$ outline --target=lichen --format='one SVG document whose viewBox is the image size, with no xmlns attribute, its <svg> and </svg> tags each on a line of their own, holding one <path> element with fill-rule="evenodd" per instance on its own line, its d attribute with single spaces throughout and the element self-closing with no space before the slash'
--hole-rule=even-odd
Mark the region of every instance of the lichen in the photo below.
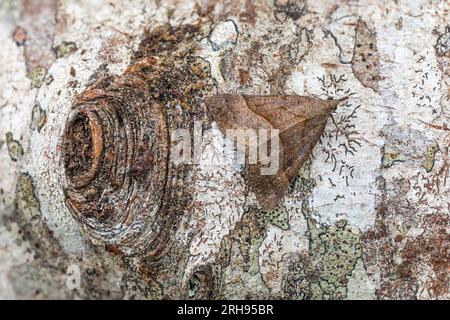
<svg viewBox="0 0 450 320">
<path fill-rule="evenodd" d="M 439 57 L 447 56 L 450 51 L 450 25 L 446 26 L 446 27 L 444 32 L 440 34 L 436 42 L 435 47 L 436 55 Z"/>
<path fill-rule="evenodd" d="M 24 173 L 19 176 L 16 189 L 16 205 L 20 213 L 23 215 L 24 221 L 31 221 L 35 217 L 40 216 L 40 205 L 36 195 L 34 187 L 33 182 L 29 174 Z"/>
<path fill-rule="evenodd" d="M 434 166 L 436 153 L 440 150 L 439 146 L 437 142 L 434 142 L 434 143 L 427 145 L 426 151 L 424 155 L 424 159 L 423 166 L 427 172 L 431 172 Z"/>
<path fill-rule="evenodd" d="M 32 111 L 31 128 L 32 130 L 37 129 L 39 133 L 47 121 L 46 111 L 42 109 L 39 103 L 36 103 Z"/>
<path fill-rule="evenodd" d="M 43 85 L 44 81 L 47 71 L 47 69 L 43 67 L 35 67 L 35 68 L 28 72 L 27 76 L 31 81 L 31 88 L 39 88 Z"/>
<path fill-rule="evenodd" d="M 450 62 L 450 28 L 438 3 L 424 2 L 422 8 L 386 1 L 373 4 L 370 10 L 351 1 L 334 3 L 297 0 L 200 2 L 180 5 L 134 1 L 127 5 L 115 0 L 113 5 L 75 6 L 53 0 L 36 3 L 7 0 L 0 5 L 0 16 L 6 14 L 1 65 L 7 69 L 0 76 L 5 94 L 0 103 L 2 129 L 0 140 L 0 204 L 2 248 L 0 274 L 5 276 L 6 294 L 20 298 L 89 299 L 257 298 L 328 299 L 449 299 L 449 245 L 448 236 L 449 152 L 448 117 Z M 356 152 L 330 121 L 317 147 L 292 184 L 283 204 L 271 212 L 258 212 L 251 194 L 244 194 L 246 180 L 239 169 L 232 173 L 240 178 L 226 181 L 228 166 L 220 174 L 221 183 L 208 184 L 210 176 L 193 172 L 190 166 L 169 175 L 178 182 L 169 187 L 168 211 L 148 232 L 163 230 L 158 242 L 145 243 L 151 253 L 125 257 L 121 248 L 88 241 L 91 236 L 79 233 L 76 222 L 64 208 L 65 193 L 58 188 L 64 180 L 60 138 L 65 120 L 77 95 L 97 81 L 122 72 L 131 54 L 130 67 L 124 74 L 147 81 L 150 91 L 128 92 L 117 110 L 128 109 L 137 95 L 146 93 L 165 108 L 171 128 L 190 128 L 193 119 L 208 119 L 202 99 L 214 93 L 263 94 L 294 94 L 330 97 L 349 93 L 351 102 L 333 113 L 338 129 L 357 132 Z M 81 267 L 82 287 L 74 290 L 66 289 L 67 267 L 73 263 Z M 134 179 L 142 182 L 151 162 L 137 161 L 142 166 L 133 166 Z M 93 69 L 106 61 L 110 72 L 92 75 L 93 82 L 85 83 Z M 79 239 L 75 248 L 58 245 L 64 237 Z M 156 198 L 149 192 L 140 192 L 132 199 L 146 198 L 146 205 Z M 357 118 L 340 121 L 358 105 Z M 141 144 L 135 144 L 133 155 L 146 150 Z M 118 198 L 108 198 L 120 213 Z M 81 250 L 89 256 L 72 255 L 72 250 Z M 137 55 L 128 52 L 139 44 Z M 149 20 L 139 13 L 151 12 Z M 204 192 L 215 188 L 224 192 Z M 117 178 L 110 187 L 120 184 Z M 106 190 L 100 181 L 100 191 Z"/>
<path fill-rule="evenodd" d="M 274 3 L 275 8 L 274 13 L 276 19 L 283 22 L 289 18 L 293 20 L 298 20 L 301 16 L 305 15 L 308 10 L 307 1 L 303 0 L 275 0 Z"/>
<path fill-rule="evenodd" d="M 14 139 L 13 136 L 12 132 L 7 132 L 5 136 L 6 140 L 6 142 L 9 154 L 12 161 L 16 161 L 20 159 L 23 156 L 24 152 L 23 148 L 20 143 L 20 142 Z"/>
<path fill-rule="evenodd" d="M 222 240 L 220 252 L 217 259 L 222 268 L 221 291 L 218 297 L 229 299 L 250 298 L 260 298 L 267 297 L 267 289 L 261 279 L 259 263 L 259 250 L 266 233 L 267 220 L 264 213 L 252 207 L 243 217 L 232 232 Z M 242 289 L 246 286 L 246 290 Z"/>
<path fill-rule="evenodd" d="M 61 44 L 54 48 L 55 53 L 57 58 L 61 58 L 66 56 L 74 52 L 78 49 L 77 44 L 74 42 L 63 41 Z"/>
<path fill-rule="evenodd" d="M 402 156 L 399 150 L 393 146 L 389 145 L 385 145 L 382 149 L 382 160 L 381 160 L 383 168 L 387 168 L 391 167 L 394 163 L 404 161 Z"/>
<path fill-rule="evenodd" d="M 313 216 L 307 200 L 303 200 L 302 211 L 308 226 L 307 236 L 309 241 L 309 251 L 303 254 L 291 257 L 284 273 L 282 285 L 285 298 L 294 299 L 344 299 L 347 294 L 347 286 L 348 279 L 354 269 L 357 262 L 361 257 L 362 251 L 360 244 L 360 234 L 357 229 L 349 225 L 346 220 L 341 220 L 330 226 L 325 226 L 318 223 Z M 311 192 L 315 182 L 305 176 L 300 176 L 296 182 L 296 189 L 305 197 Z"/>
<path fill-rule="evenodd" d="M 282 230 L 286 230 L 289 229 L 289 218 L 288 213 L 286 209 L 283 205 L 281 205 L 270 211 L 265 215 L 265 219 L 270 223 L 282 229 Z"/>
</svg>

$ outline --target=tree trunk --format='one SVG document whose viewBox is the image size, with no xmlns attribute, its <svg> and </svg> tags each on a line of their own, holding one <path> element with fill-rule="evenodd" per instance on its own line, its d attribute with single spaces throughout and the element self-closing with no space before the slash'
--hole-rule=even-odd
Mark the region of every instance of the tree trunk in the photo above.
<svg viewBox="0 0 450 320">
<path fill-rule="evenodd" d="M 168 298 L 219 299 L 246 298 L 320 299 L 448 299 L 450 181 L 449 177 L 450 108 L 450 4 L 446 1 L 336 1 L 274 0 L 94 1 L 2 1 L 0 11 L 0 298 L 63 299 L 85 298 L 154 299 Z M 205 104 L 205 98 L 223 93 L 253 95 L 296 95 L 327 99 L 349 98 L 333 112 L 320 139 L 275 209 L 263 211 L 244 164 L 213 160 L 225 150 L 223 134 Z M 173 161 L 173 136 L 181 133 L 194 143 L 185 162 Z"/>
</svg>

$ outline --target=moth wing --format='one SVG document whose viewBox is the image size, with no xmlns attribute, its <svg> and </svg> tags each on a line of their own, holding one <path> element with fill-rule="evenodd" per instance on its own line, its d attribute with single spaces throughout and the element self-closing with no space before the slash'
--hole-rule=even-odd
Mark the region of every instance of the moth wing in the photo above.
<svg viewBox="0 0 450 320">
<path fill-rule="evenodd" d="M 272 175 L 262 175 L 260 170 L 267 166 L 259 162 L 255 164 L 248 164 L 249 183 L 255 193 L 263 210 L 267 211 L 276 207 L 283 197 L 291 183 L 319 140 L 325 128 L 327 120 L 334 109 L 344 99 L 336 100 L 328 100 L 299 96 L 246 96 L 225 94 L 206 99 L 206 104 L 224 135 L 228 129 L 279 129 L 279 169 L 277 173 Z M 259 140 L 259 147 L 272 143 L 268 140 Z"/>
<path fill-rule="evenodd" d="M 288 141 L 283 144 L 280 144 L 279 169 L 275 175 L 265 175 L 261 174 L 263 168 L 268 167 L 259 162 L 255 164 L 248 164 L 248 170 L 249 182 L 250 186 L 255 193 L 261 208 L 265 211 L 269 211 L 275 208 L 283 198 L 290 185 L 309 156 L 323 133 L 326 125 L 326 120 L 309 128 L 307 121 L 301 128 L 297 126 L 279 135 L 281 140 Z M 295 140 L 293 137 L 297 131 L 306 132 L 301 137 L 299 134 Z"/>
<path fill-rule="evenodd" d="M 248 96 L 244 95 L 243 98 L 245 100 L 247 108 L 271 124 L 273 129 L 278 129 L 282 133 L 304 121 L 311 119 L 321 122 L 323 118 L 327 119 L 341 100 L 324 100 L 316 98 L 292 95 L 282 96 L 275 95 L 269 96 Z"/>
<path fill-rule="evenodd" d="M 273 125 L 266 119 L 248 107 L 247 102 L 244 96 L 238 95 L 223 94 L 211 97 L 206 99 L 205 103 L 222 132 L 224 133 L 229 129 L 273 129 Z"/>
</svg>

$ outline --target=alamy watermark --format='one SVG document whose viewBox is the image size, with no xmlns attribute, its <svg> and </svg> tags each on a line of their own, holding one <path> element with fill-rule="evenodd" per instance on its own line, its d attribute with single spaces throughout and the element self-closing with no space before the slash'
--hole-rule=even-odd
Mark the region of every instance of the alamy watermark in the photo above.
<svg viewBox="0 0 450 320">
<path fill-rule="evenodd" d="M 257 129 L 243 128 L 241 129 L 227 129 L 223 141 L 221 143 L 223 147 L 211 151 L 215 154 L 210 155 L 210 165 L 221 165 L 225 163 L 231 163 L 240 165 L 249 164 L 258 164 L 260 167 L 260 175 L 276 175 L 279 169 L 279 129 Z M 191 135 L 191 130 L 181 128 L 173 131 L 171 137 L 171 160 L 176 164 L 202 164 L 201 159 L 205 145 L 204 141 L 213 135 L 212 129 L 203 130 L 202 121 L 195 121 L 193 130 Z"/>
</svg>

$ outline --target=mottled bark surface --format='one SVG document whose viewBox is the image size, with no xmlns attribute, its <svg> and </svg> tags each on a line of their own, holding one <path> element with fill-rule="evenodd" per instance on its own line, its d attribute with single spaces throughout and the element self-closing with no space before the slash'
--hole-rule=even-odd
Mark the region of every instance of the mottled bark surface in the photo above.
<svg viewBox="0 0 450 320">
<path fill-rule="evenodd" d="M 449 175 L 450 114 L 450 4 L 446 1 L 303 1 L 299 0 L 251 1 L 89 1 L 26 0 L 0 2 L 0 298 L 89 298 L 150 299 L 173 298 L 393 299 L 450 299 L 449 278 L 450 186 Z M 301 95 L 323 99 L 349 97 L 333 114 L 336 123 L 329 121 L 318 144 L 291 184 L 281 205 L 265 213 L 250 187 L 245 167 L 228 162 L 212 165 L 215 151 L 224 149 L 222 133 L 203 102 L 216 93 L 255 95 Z M 178 128 L 192 135 L 203 130 L 199 159 L 191 164 L 177 164 L 169 158 L 170 133 Z"/>
</svg>

